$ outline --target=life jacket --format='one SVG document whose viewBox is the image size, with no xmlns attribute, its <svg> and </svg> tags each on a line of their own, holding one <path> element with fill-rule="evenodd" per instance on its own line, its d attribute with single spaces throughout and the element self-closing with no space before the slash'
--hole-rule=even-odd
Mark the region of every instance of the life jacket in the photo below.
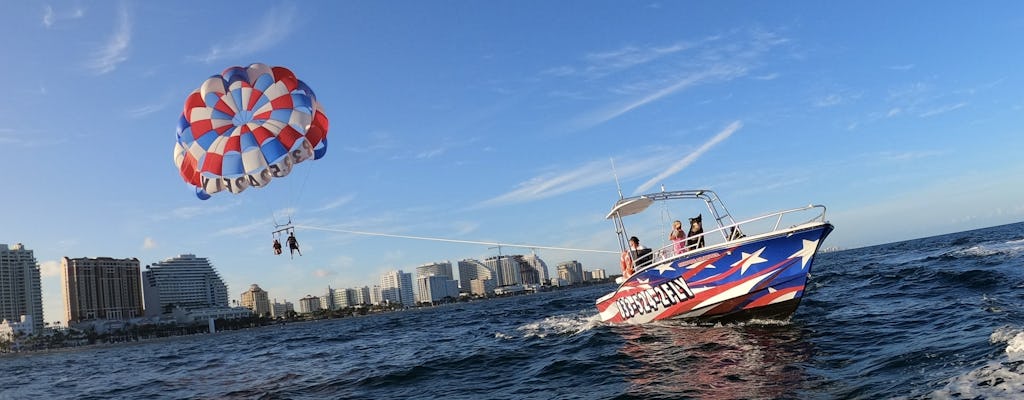
<svg viewBox="0 0 1024 400">
<path fill-rule="evenodd" d="M 628 279 L 634 272 L 634 266 L 633 261 L 628 251 L 621 252 L 620 262 L 623 273 L 623 278 Z"/>
</svg>

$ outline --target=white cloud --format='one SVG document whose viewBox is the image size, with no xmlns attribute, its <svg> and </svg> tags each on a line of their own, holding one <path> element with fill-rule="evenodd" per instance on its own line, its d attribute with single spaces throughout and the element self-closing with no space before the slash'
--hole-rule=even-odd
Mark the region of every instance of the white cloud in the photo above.
<svg viewBox="0 0 1024 400">
<path fill-rule="evenodd" d="M 835 106 L 840 104 L 843 102 L 843 98 L 837 94 L 831 94 L 822 98 L 821 98 L 814 102 L 814 105 L 821 108 Z"/>
<path fill-rule="evenodd" d="M 50 28 L 53 24 L 56 18 L 53 9 L 50 5 L 45 6 L 43 18 L 42 22 L 45 27 Z"/>
<path fill-rule="evenodd" d="M 145 239 L 144 237 L 143 246 L 142 244 L 143 249 L 152 249 L 157 248 L 157 244 L 155 240 L 151 237 L 146 237 Z"/>
<path fill-rule="evenodd" d="M 689 166 L 705 153 L 719 143 L 730 137 L 734 133 L 744 126 L 741 121 L 734 121 L 724 129 L 712 138 L 703 144 L 699 148 L 682 159 L 676 162 L 667 169 L 638 187 L 635 192 L 635 194 L 643 193 L 659 182 Z"/>
<path fill-rule="evenodd" d="M 162 110 L 166 106 L 163 104 L 152 104 L 148 105 L 144 105 L 125 111 L 129 118 L 136 119 L 142 118 L 146 116 Z"/>
<path fill-rule="evenodd" d="M 587 128 L 602 124 L 643 106 L 690 87 L 710 82 L 727 81 L 746 74 L 746 69 L 738 66 L 719 65 L 697 72 L 680 77 L 667 86 L 660 88 L 626 104 L 613 107 L 597 113 L 592 114 L 580 120 L 582 127 Z"/>
<path fill-rule="evenodd" d="M 269 49 L 285 40 L 291 32 L 293 27 L 297 25 L 296 18 L 296 10 L 294 6 L 276 7 L 269 9 L 261 21 L 257 21 L 252 24 L 245 24 L 246 28 L 253 25 L 261 27 L 256 30 L 245 28 L 244 33 L 237 34 L 230 42 L 214 44 L 205 54 L 188 58 L 209 64 L 222 60 L 241 58 Z"/>
<path fill-rule="evenodd" d="M 62 266 L 61 261 L 49 260 L 40 263 L 40 275 L 42 278 L 53 277 L 58 277 L 62 275 Z"/>
<path fill-rule="evenodd" d="M 312 274 L 314 277 L 321 278 L 325 278 L 331 276 L 337 275 L 336 271 L 321 269 L 315 269 Z"/>
<path fill-rule="evenodd" d="M 312 210 L 314 212 L 320 212 L 329 210 L 334 209 L 340 207 L 349 203 L 354 199 L 355 195 L 347 195 L 338 198 L 316 209 Z"/>
<path fill-rule="evenodd" d="M 907 64 L 905 65 L 899 65 L 889 66 L 888 69 L 898 71 L 908 71 L 914 68 L 916 66 L 913 64 Z"/>
<path fill-rule="evenodd" d="M 928 110 L 920 114 L 920 117 L 925 118 L 934 116 L 950 112 L 966 106 L 967 106 L 967 102 L 961 102 L 956 104 L 942 106 Z"/>
<path fill-rule="evenodd" d="M 70 20 L 82 18 L 85 14 L 85 10 L 82 8 L 75 8 L 68 12 L 57 13 L 52 6 L 46 5 L 44 8 L 44 12 L 42 18 L 42 23 L 45 28 L 50 29 L 59 21 L 66 20 Z"/>
<path fill-rule="evenodd" d="M 621 180 L 642 175 L 670 161 L 673 151 L 667 150 L 657 153 L 647 149 L 642 157 L 621 156 L 621 158 L 630 162 L 621 164 L 616 163 L 613 175 L 611 160 L 602 160 L 592 161 L 568 171 L 547 173 L 529 179 L 519 184 L 517 188 L 511 191 L 487 200 L 473 207 L 477 208 L 529 202 L 560 195 L 595 186 L 614 182 L 616 174 Z"/>
<path fill-rule="evenodd" d="M 114 71 L 119 64 L 127 60 L 127 54 L 131 40 L 131 32 L 132 24 L 126 7 L 122 5 L 119 10 L 119 17 L 115 32 L 108 42 L 95 54 L 92 60 L 88 63 L 88 67 L 93 70 L 98 74 L 105 74 Z"/>
</svg>

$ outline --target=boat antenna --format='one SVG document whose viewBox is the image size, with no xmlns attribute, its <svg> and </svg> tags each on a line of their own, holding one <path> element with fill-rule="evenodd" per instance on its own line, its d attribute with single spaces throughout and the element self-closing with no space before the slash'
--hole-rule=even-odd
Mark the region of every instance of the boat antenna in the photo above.
<svg viewBox="0 0 1024 400">
<path fill-rule="evenodd" d="M 620 199 L 624 198 L 618 176 L 617 177 L 617 172 L 615 168 L 614 159 L 610 157 L 610 160 L 613 172 L 613 176 L 615 180 L 617 188 L 618 194 L 620 197 Z"/>
</svg>

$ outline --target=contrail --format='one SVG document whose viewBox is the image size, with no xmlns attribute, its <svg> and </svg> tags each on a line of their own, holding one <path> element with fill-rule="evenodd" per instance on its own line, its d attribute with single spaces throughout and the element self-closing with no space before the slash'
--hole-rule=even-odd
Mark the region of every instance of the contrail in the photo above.
<svg viewBox="0 0 1024 400">
<path fill-rule="evenodd" d="M 741 128 L 743 124 L 741 121 L 734 121 L 727 127 L 696 150 L 674 164 L 666 170 L 644 183 L 635 190 L 634 194 L 640 194 L 646 191 L 659 182 L 685 168 L 694 162 L 702 155 L 720 142 L 726 139 Z"/>
</svg>

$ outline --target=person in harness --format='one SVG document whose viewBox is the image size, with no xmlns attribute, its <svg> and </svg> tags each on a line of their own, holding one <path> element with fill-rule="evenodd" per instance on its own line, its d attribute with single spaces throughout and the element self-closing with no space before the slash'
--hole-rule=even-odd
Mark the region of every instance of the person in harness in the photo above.
<svg viewBox="0 0 1024 400">
<path fill-rule="evenodd" d="M 282 254 L 282 246 L 278 239 L 275 238 L 273 242 L 273 250 L 275 255 L 279 255 Z"/>
<path fill-rule="evenodd" d="M 289 247 L 292 258 L 294 257 L 294 252 L 298 252 L 300 256 L 302 256 L 297 240 L 295 237 L 293 232 L 289 232 L 289 236 L 287 240 L 287 243 Z"/>
</svg>

